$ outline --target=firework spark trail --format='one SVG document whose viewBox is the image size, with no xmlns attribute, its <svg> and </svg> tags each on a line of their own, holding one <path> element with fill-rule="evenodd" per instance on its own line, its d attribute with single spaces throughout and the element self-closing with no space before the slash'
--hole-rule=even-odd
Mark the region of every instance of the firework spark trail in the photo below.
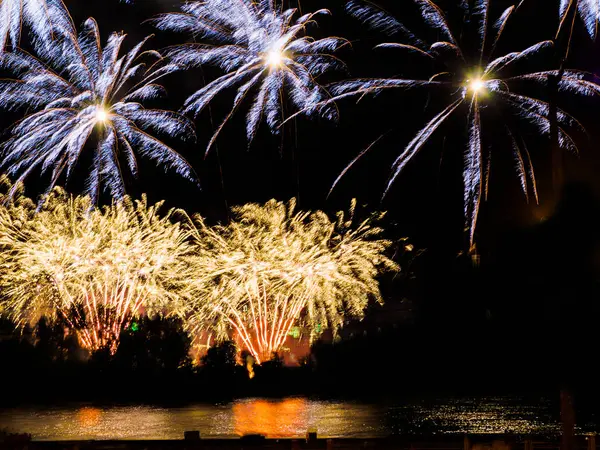
<svg viewBox="0 0 600 450">
<path fill-rule="evenodd" d="M 179 139 L 195 138 L 193 125 L 183 116 L 173 112 L 143 107 L 141 102 L 164 95 L 164 89 L 156 82 L 174 68 L 169 65 L 147 67 L 147 63 L 161 61 L 161 55 L 153 50 L 143 50 L 148 38 L 135 45 L 131 51 L 120 56 L 125 35 L 112 32 L 105 46 L 101 46 L 98 26 L 93 19 L 87 19 L 78 36 L 66 30 L 56 36 L 52 44 L 39 51 L 39 59 L 20 50 L 5 54 L 0 61 L 0 67 L 15 75 L 16 79 L 0 80 L 0 107 L 7 109 L 26 109 L 28 114 L 12 128 L 12 136 L 3 145 L 2 168 L 19 181 L 23 181 L 36 170 L 50 174 L 49 192 L 63 175 L 67 182 L 87 147 L 93 154 L 92 170 L 87 180 L 86 192 L 96 201 L 102 188 L 118 200 L 126 194 L 122 168 L 126 166 L 133 177 L 138 175 L 138 155 L 170 169 L 191 180 L 197 180 L 194 171 L 178 153 L 157 138 L 155 134 L 166 135 Z"/>
<path fill-rule="evenodd" d="M 114 353 L 118 345 L 120 332 L 135 317 L 142 313 L 176 313 L 181 309 L 189 286 L 187 282 L 193 275 L 189 261 L 193 247 L 189 241 L 189 234 L 180 224 L 172 222 L 173 210 L 159 216 L 160 203 L 149 207 L 145 199 L 134 202 L 126 198 L 120 203 L 101 209 L 95 209 L 89 197 L 71 197 L 57 187 L 50 194 L 39 212 L 31 200 L 18 196 L 13 203 L 7 195 L 0 196 L 2 201 L 8 203 L 0 208 L 0 262 L 3 269 L 0 275 L 0 284 L 4 296 L 1 302 L 5 313 L 20 326 L 37 322 L 43 315 L 52 320 L 63 319 L 78 337 L 82 346 L 91 351 L 106 349 Z M 10 186 L 6 191 L 15 191 Z"/>
<path fill-rule="evenodd" d="M 187 328 L 193 336 L 200 336 L 202 331 L 214 333 L 217 338 L 226 339 L 236 335 L 258 363 L 270 359 L 273 353 L 280 350 L 294 324 L 303 324 L 313 339 L 323 329 L 329 328 L 336 332 L 348 317 L 361 317 L 370 299 L 381 300 L 377 276 L 382 272 L 399 270 L 397 265 L 384 254 L 392 243 L 381 238 L 382 230 L 373 225 L 383 215 L 375 215 L 354 225 L 354 205 L 348 218 L 341 212 L 334 223 L 322 212 L 295 212 L 295 200 L 286 204 L 272 200 L 264 205 L 250 204 L 234 209 L 234 220 L 227 226 L 209 227 L 198 217 L 193 231 L 196 248 L 194 290 L 187 314 Z"/>
<path fill-rule="evenodd" d="M 463 174 L 464 190 L 464 212 L 470 243 L 473 244 L 480 203 L 487 193 L 491 158 L 491 146 L 485 144 L 486 136 L 482 130 L 486 115 L 501 108 L 517 120 L 534 126 L 540 134 L 548 136 L 550 131 L 548 102 L 520 93 L 525 82 L 546 86 L 548 76 L 558 71 L 522 72 L 523 62 L 553 48 L 552 41 L 540 42 L 525 49 L 500 56 L 494 56 L 498 42 L 515 10 L 514 6 L 507 8 L 495 22 L 490 19 L 489 0 L 476 0 L 471 8 L 465 1 L 461 10 L 472 18 L 475 26 L 472 32 L 461 33 L 460 39 L 454 34 L 445 14 L 432 0 L 413 0 L 425 22 L 442 40 L 430 44 L 413 34 L 397 20 L 370 2 L 351 0 L 346 4 L 348 12 L 366 24 L 389 35 L 400 34 L 405 42 L 380 44 L 378 48 L 411 52 L 422 57 L 427 67 L 436 67 L 429 79 L 361 79 L 344 81 L 329 87 L 334 96 L 330 101 L 336 101 L 344 97 L 374 94 L 390 89 L 430 88 L 432 97 L 444 99 L 444 109 L 435 115 L 398 156 L 392 167 L 392 172 L 386 188 L 386 193 L 407 164 L 418 155 L 427 142 L 440 128 L 459 114 L 467 117 L 469 140 L 465 153 Z M 527 198 L 531 192 L 537 202 L 537 187 L 532 161 L 521 134 L 517 128 L 506 123 L 505 127 L 511 146 L 520 183 Z M 585 79 L 588 74 L 567 69 L 559 84 L 559 91 L 589 96 L 600 94 L 600 86 Z M 577 153 L 577 148 L 570 133 L 585 130 L 576 119 L 560 108 L 558 112 L 560 146 Z M 461 46 L 461 40 L 472 41 L 472 35 L 476 38 L 476 49 L 471 53 Z M 342 173 L 355 163 L 356 158 Z M 339 176 L 333 186 L 339 182 Z"/>
<path fill-rule="evenodd" d="M 345 64 L 332 54 L 348 42 L 334 36 L 316 40 L 305 34 L 307 26 L 314 22 L 317 15 L 330 13 L 324 9 L 309 14 L 305 14 L 293 21 L 297 9 L 284 9 L 271 0 L 249 1 L 227 0 L 209 0 L 202 2 L 190 2 L 183 5 L 181 13 L 169 13 L 158 17 L 154 22 L 158 29 L 190 34 L 194 38 L 211 43 L 189 43 L 174 47 L 166 54 L 171 64 L 182 69 L 196 68 L 205 65 L 214 65 L 226 73 L 209 83 L 188 98 L 183 111 L 197 115 L 220 93 L 236 86 L 237 92 L 231 110 L 217 128 L 208 145 L 207 153 L 226 123 L 252 91 L 256 92 L 246 119 L 246 128 L 248 143 L 253 139 L 264 117 L 272 133 L 278 134 L 283 118 L 283 98 L 307 116 L 319 116 L 334 121 L 338 116 L 335 105 L 318 106 L 319 102 L 329 97 L 328 92 L 315 80 L 318 76 L 333 70 L 345 70 Z"/>
<path fill-rule="evenodd" d="M 74 27 L 66 7 L 61 0 L 0 0 L 0 57 L 7 47 L 17 48 L 19 45 L 23 24 L 31 30 L 34 45 L 38 50 L 51 45 L 56 33 L 67 32 L 73 32 Z"/>
<path fill-rule="evenodd" d="M 559 9 L 560 24 L 557 33 L 557 37 L 565 25 L 565 23 L 568 18 L 569 8 L 572 7 L 576 8 L 576 15 L 580 17 L 585 26 L 587 32 L 590 37 L 595 40 L 597 35 L 600 18 L 600 0 L 560 0 Z"/>
</svg>

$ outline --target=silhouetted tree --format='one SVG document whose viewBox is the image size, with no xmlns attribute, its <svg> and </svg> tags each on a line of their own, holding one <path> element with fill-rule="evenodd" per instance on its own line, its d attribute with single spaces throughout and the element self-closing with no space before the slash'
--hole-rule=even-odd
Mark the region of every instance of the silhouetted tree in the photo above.
<svg viewBox="0 0 600 450">
<path fill-rule="evenodd" d="M 212 347 L 208 349 L 207 353 L 203 356 L 201 360 L 203 367 L 210 369 L 232 370 L 237 364 L 236 358 L 237 352 L 237 347 L 233 341 L 226 341 L 218 345 Z"/>
<path fill-rule="evenodd" d="M 45 361 L 46 364 L 65 362 L 63 361 L 81 359 L 82 355 L 79 353 L 81 350 L 75 335 L 69 332 L 67 327 L 60 320 L 52 323 L 48 322 L 43 316 L 34 328 L 34 335 L 35 347 L 39 355 L 40 361 Z"/>
<path fill-rule="evenodd" d="M 121 336 L 121 341 L 113 359 L 115 364 L 121 369 L 150 372 L 157 374 L 169 372 L 173 374 L 177 369 L 190 368 L 191 360 L 189 356 L 190 346 L 190 338 L 183 328 L 180 319 L 159 317 L 151 318 L 145 317 L 131 323 Z"/>
</svg>

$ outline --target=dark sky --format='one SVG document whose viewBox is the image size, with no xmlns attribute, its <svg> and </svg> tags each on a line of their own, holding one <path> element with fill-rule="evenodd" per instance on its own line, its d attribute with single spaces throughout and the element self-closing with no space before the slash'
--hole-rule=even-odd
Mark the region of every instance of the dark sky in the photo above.
<svg viewBox="0 0 600 450">
<path fill-rule="evenodd" d="M 549 141 L 539 138 L 530 145 L 540 183 L 541 205 L 527 204 L 519 189 L 508 147 L 495 140 L 495 156 L 488 203 L 483 204 L 477 237 L 482 259 L 480 268 L 474 268 L 467 256 L 462 213 L 461 159 L 464 147 L 465 124 L 456 122 L 442 131 L 407 168 L 383 203 L 381 197 L 392 160 L 424 123 L 437 113 L 435 101 L 419 90 L 404 94 L 391 93 L 357 103 L 353 100 L 340 102 L 341 121 L 337 124 L 299 119 L 284 130 L 283 139 L 271 138 L 263 127 L 250 150 L 245 143 L 244 110 L 225 129 L 217 147 L 205 157 L 204 150 L 212 132 L 211 117 L 207 112 L 197 118 L 198 144 L 177 149 L 190 161 L 199 173 L 202 190 L 144 164 L 138 180 L 130 182 L 129 190 L 136 195 L 146 191 L 152 200 L 166 199 L 169 205 L 195 210 L 215 220 L 226 219 L 225 205 L 276 198 L 284 201 L 299 194 L 301 208 L 323 208 L 330 211 L 346 208 L 354 196 L 369 208 L 389 210 L 389 225 L 397 235 L 408 235 L 419 248 L 427 249 L 420 262 L 415 302 L 424 314 L 438 324 L 475 320 L 502 320 L 504 324 L 524 323 L 528 330 L 545 317 L 552 323 L 571 314 L 576 318 L 569 326 L 576 330 L 595 313 L 597 266 L 596 237 L 599 226 L 596 210 L 600 186 L 597 175 L 600 164 L 596 147 L 599 100 L 561 98 L 561 106 L 577 116 L 587 128 L 590 135 L 581 139 L 581 155 L 565 155 L 567 182 L 576 184 L 560 204 L 551 187 Z M 334 16 L 321 18 L 316 35 L 340 35 L 352 40 L 353 46 L 339 54 L 348 63 L 351 76 L 387 76 L 420 72 L 415 60 L 372 51 L 373 46 L 386 40 L 342 14 L 342 0 L 301 0 L 304 11 L 329 6 Z M 90 15 L 96 18 L 105 37 L 113 29 L 128 32 L 130 44 L 155 31 L 149 23 L 141 23 L 162 11 L 176 11 L 178 1 L 135 0 L 133 5 L 120 4 L 115 0 L 66 0 L 77 25 Z M 506 30 L 498 50 L 505 52 L 520 50 L 538 41 L 553 38 L 557 25 L 557 0 L 528 0 Z M 209 70 L 174 75 L 164 81 L 171 95 L 158 103 L 161 107 L 180 108 L 185 98 L 218 73 Z M 586 37 L 579 22 L 568 66 L 593 71 L 599 69 L 598 47 Z M 385 132 L 387 136 L 352 170 L 328 199 L 328 190 L 340 172 L 353 157 Z M 404 19 L 407 26 L 419 28 L 406 0 L 381 0 L 381 4 Z M 152 44 L 158 48 L 184 41 L 184 37 L 158 33 Z M 222 117 L 231 100 L 226 95 L 214 102 L 211 111 L 215 121 Z M 555 54 L 531 63 L 541 70 L 554 68 Z M 492 0 L 494 18 L 514 1 Z M 452 0 L 443 0 L 438 4 L 451 7 Z M 555 326 L 550 333 L 561 334 Z"/>
</svg>

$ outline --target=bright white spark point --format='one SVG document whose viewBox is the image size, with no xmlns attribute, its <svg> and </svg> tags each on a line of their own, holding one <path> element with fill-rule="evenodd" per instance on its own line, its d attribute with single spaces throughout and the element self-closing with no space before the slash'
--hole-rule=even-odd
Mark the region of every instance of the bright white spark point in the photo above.
<svg viewBox="0 0 600 450">
<path fill-rule="evenodd" d="M 283 61 L 283 55 L 281 51 L 276 50 L 272 50 L 268 52 L 266 57 L 266 61 L 269 66 L 273 68 L 277 68 L 281 66 Z"/>
<path fill-rule="evenodd" d="M 108 119 L 108 113 L 104 107 L 99 106 L 96 111 L 96 121 L 101 123 L 105 123 Z"/>
<path fill-rule="evenodd" d="M 480 78 L 476 78 L 474 79 L 469 81 L 469 89 L 475 93 L 476 94 L 480 93 L 485 90 L 485 84 Z"/>
</svg>

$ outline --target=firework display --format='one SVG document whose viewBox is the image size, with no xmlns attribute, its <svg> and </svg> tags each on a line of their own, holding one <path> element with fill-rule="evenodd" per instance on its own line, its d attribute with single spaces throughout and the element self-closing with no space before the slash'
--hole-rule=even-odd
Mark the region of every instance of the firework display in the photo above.
<svg viewBox="0 0 600 450">
<path fill-rule="evenodd" d="M 432 96 L 445 100 L 445 105 L 417 134 L 395 160 L 387 186 L 388 190 L 406 165 L 419 153 L 434 134 L 457 115 L 463 115 L 468 121 L 468 139 L 463 170 L 465 216 L 472 244 L 481 200 L 487 195 L 492 155 L 481 126 L 487 117 L 496 122 L 505 114 L 510 115 L 511 120 L 505 120 L 504 131 L 508 137 L 523 191 L 527 195 L 531 192 L 537 201 L 536 181 L 531 158 L 524 138 L 515 122 L 525 122 L 535 127 L 539 135 L 548 136 L 550 132 L 549 106 L 547 102 L 524 93 L 522 86 L 527 83 L 544 87 L 549 76 L 559 71 L 522 72 L 523 62 L 545 52 L 553 52 L 553 43 L 549 41 L 540 42 L 523 50 L 495 56 L 497 45 L 510 18 L 515 10 L 514 5 L 508 8 L 497 18 L 490 17 L 490 0 L 477 0 L 471 8 L 465 1 L 459 9 L 472 18 L 474 34 L 462 33 L 462 39 L 471 41 L 474 35 L 477 44 L 471 53 L 461 46 L 461 36 L 454 33 L 444 12 L 431 0 L 414 0 L 426 24 L 441 40 L 430 43 L 417 37 L 397 20 L 370 2 L 352 0 L 347 3 L 348 12 L 372 27 L 388 34 L 399 34 L 405 37 L 405 43 L 382 43 L 378 48 L 410 52 L 419 55 L 426 66 L 435 68 L 427 79 L 417 80 L 396 78 L 351 80 L 338 83 L 330 89 L 335 99 L 356 95 L 375 94 L 388 89 L 429 88 Z M 589 96 L 600 93 L 600 86 L 585 79 L 586 73 L 566 69 L 559 85 L 559 90 Z M 571 130 L 582 130 L 580 123 L 564 110 L 558 109 L 558 133 L 562 148 L 576 152 L 578 148 L 570 134 Z"/>
<path fill-rule="evenodd" d="M 393 243 L 383 237 L 379 213 L 357 221 L 354 202 L 348 214 L 339 212 L 334 220 L 322 211 L 296 211 L 296 201 L 234 206 L 232 220 L 215 225 L 172 209 L 161 213 L 161 205 L 128 197 L 125 186 L 139 173 L 138 163 L 146 159 L 197 184 L 196 171 L 170 143 L 194 142 L 197 135 L 191 116 L 202 132 L 201 113 L 229 96 L 218 125 L 207 134 L 207 154 L 232 116 L 244 108 L 245 140 L 253 143 L 263 122 L 271 134 L 280 134 L 287 121 L 298 116 L 337 121 L 339 101 L 393 90 L 424 92 L 422 104 L 404 103 L 398 108 L 403 119 L 422 110 L 427 116 L 413 140 L 407 139 L 393 164 L 385 194 L 408 164 L 439 135 L 460 139 L 464 213 L 469 243 L 473 246 L 481 202 L 487 198 L 492 162 L 498 150 L 509 154 L 526 198 L 539 199 L 530 141 L 551 137 L 552 147 L 577 152 L 576 140 L 586 130 L 561 102 L 568 96 L 592 97 L 600 94 L 600 88 L 591 74 L 565 68 L 577 20 L 585 24 L 585 40 L 596 38 L 600 12 L 600 0 L 558 0 L 558 32 L 548 40 L 510 50 L 503 38 L 525 0 L 493 11 L 490 0 L 410 0 L 396 7 L 418 22 L 409 28 L 380 5 L 366 0 L 344 0 L 343 7 L 350 17 L 391 39 L 375 47 L 405 63 L 402 76 L 335 80 L 336 74 L 348 70 L 338 51 L 350 41 L 313 29 L 330 10 L 302 13 L 300 3 L 281 0 L 210 0 L 182 2 L 181 11 L 165 13 L 149 20 L 160 32 L 183 33 L 188 41 L 159 51 L 147 48 L 149 37 L 129 46 L 124 32 L 112 32 L 103 42 L 97 22 L 91 17 L 77 30 L 62 0 L 0 0 L 0 104 L 10 124 L 0 148 L 0 312 L 22 328 L 44 318 L 64 325 L 89 352 L 116 352 L 121 332 L 138 316 L 160 314 L 179 316 L 193 339 L 236 340 L 260 364 L 282 350 L 293 327 L 311 341 L 328 329 L 334 334 L 351 318 L 361 318 L 370 301 L 382 302 L 379 275 L 400 270 L 388 253 Z M 153 108 L 167 94 L 163 86 L 166 77 L 211 68 L 181 86 L 181 112 Z M 63 187 L 85 169 L 85 194 L 73 197 Z M 43 192 L 38 201 L 24 195 L 24 182 Z M 350 162 L 334 182 L 332 189 L 369 149 L 371 145 Z M 570 38 L 563 58 L 559 49 L 564 33 Z"/>
<path fill-rule="evenodd" d="M 100 33 L 95 20 L 87 19 L 78 37 L 67 32 L 56 34 L 54 43 L 45 51 L 41 51 L 42 61 L 20 50 L 5 54 L 0 61 L 0 67 L 18 74 L 18 79 L 0 81 L 0 106 L 7 108 L 28 108 L 31 113 L 13 127 L 10 139 L 4 143 L 2 167 L 19 182 L 25 180 L 36 168 L 51 175 L 48 192 L 55 186 L 64 171 L 67 181 L 78 163 L 89 140 L 94 141 L 92 170 L 87 180 L 86 193 L 96 200 L 103 187 L 115 199 L 125 196 L 121 157 L 134 177 L 138 171 L 137 156 L 142 156 L 191 180 L 197 180 L 193 170 L 178 153 L 150 133 L 157 133 L 183 139 L 193 138 L 195 134 L 193 127 L 184 116 L 168 111 L 144 108 L 140 102 L 160 96 L 164 89 L 155 82 L 171 70 L 168 65 L 156 70 L 147 68 L 147 59 L 160 59 L 160 54 L 153 50 L 143 50 L 147 38 L 119 57 L 125 34 L 112 33 L 103 49 L 100 44 Z"/>
<path fill-rule="evenodd" d="M 196 221 L 195 239 L 197 247 L 195 290 L 188 314 L 188 328 L 193 336 L 208 328 L 220 338 L 228 339 L 234 334 L 259 363 L 270 359 L 273 353 L 280 350 L 292 326 L 300 323 L 312 339 L 325 329 L 337 330 L 351 317 L 361 317 L 370 299 L 382 301 L 377 277 L 380 273 L 398 270 L 397 265 L 385 255 L 391 243 L 381 237 L 382 230 L 373 224 L 382 216 L 376 215 L 354 224 L 354 203 L 348 216 L 340 212 L 334 222 L 323 212 L 296 212 L 294 199 L 287 204 L 273 200 L 263 205 L 249 204 L 234 209 L 235 219 L 227 226 L 207 227 L 199 217 Z"/>
<path fill-rule="evenodd" d="M 71 197 L 58 187 L 50 193 L 41 210 L 36 212 L 34 202 L 21 196 L 0 209 L 0 252 L 2 303 L 6 314 L 20 326 L 36 322 L 43 316 L 51 320 L 59 319 L 77 334 L 82 347 L 90 351 L 106 349 L 114 353 L 118 345 L 120 332 L 140 313 L 170 313 L 178 309 L 187 288 L 185 281 L 191 275 L 186 258 L 192 249 L 186 238 L 187 234 L 180 225 L 171 221 L 173 210 L 159 216 L 160 204 L 149 206 L 145 199 L 134 202 L 126 198 L 122 202 L 100 209 L 93 209 L 90 197 Z"/>
<path fill-rule="evenodd" d="M 207 84 L 187 99 L 183 111 L 196 115 L 206 107 L 216 95 L 235 86 L 237 90 L 232 108 L 212 137 L 206 151 L 211 147 L 224 125 L 247 97 L 254 95 L 246 120 L 247 141 L 252 141 L 263 117 L 273 133 L 279 133 L 279 127 L 284 119 L 282 101 L 283 95 L 296 108 L 309 116 L 317 115 L 329 119 L 337 118 L 337 109 L 331 105 L 319 106 L 319 102 L 329 97 L 326 90 L 314 79 L 327 72 L 346 67 L 332 53 L 347 43 L 343 38 L 331 37 L 315 40 L 306 34 L 306 27 L 314 22 L 317 15 L 330 13 L 324 9 L 293 19 L 298 14 L 296 9 L 283 10 L 275 0 L 245 1 L 231 0 L 210 0 L 201 2 L 190 2 L 183 5 L 181 13 L 165 14 L 154 21 L 158 29 L 187 33 L 206 42 L 184 44 L 171 49 L 167 55 L 172 64 L 186 69 L 208 65 L 216 66 L 227 73 Z"/>
</svg>

